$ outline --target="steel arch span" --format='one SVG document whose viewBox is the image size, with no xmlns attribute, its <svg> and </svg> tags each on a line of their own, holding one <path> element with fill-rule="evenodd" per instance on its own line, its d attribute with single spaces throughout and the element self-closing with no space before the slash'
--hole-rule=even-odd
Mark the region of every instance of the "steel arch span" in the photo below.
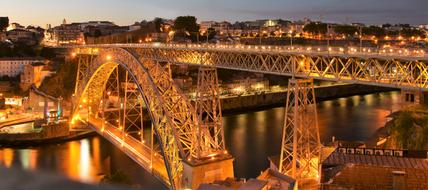
<svg viewBox="0 0 428 190">
<path fill-rule="evenodd" d="M 149 58 L 141 57 L 131 50 L 120 48 L 97 50 L 97 56 L 87 63 L 83 72 L 79 71 L 80 76 L 77 81 L 75 94 L 77 98 L 72 123 L 78 120 L 86 122 L 100 134 L 119 147 L 135 161 L 168 183 L 172 189 L 180 189 L 182 186 L 184 162 L 193 162 L 209 154 L 223 152 L 224 147 L 218 146 L 209 147 L 210 151 L 200 143 L 199 139 L 214 139 L 210 137 L 199 137 L 198 117 L 195 110 L 186 97 L 174 83 L 169 72 L 163 68 L 161 64 Z M 119 66 L 123 67 L 133 80 L 140 95 L 145 103 L 152 122 L 152 128 L 160 148 L 161 157 L 149 158 L 155 152 L 147 146 L 123 132 L 126 128 L 125 123 L 120 123 L 116 127 L 106 121 L 101 116 L 104 111 L 103 93 L 110 77 Z M 119 110 L 124 108 L 121 103 Z"/>
</svg>

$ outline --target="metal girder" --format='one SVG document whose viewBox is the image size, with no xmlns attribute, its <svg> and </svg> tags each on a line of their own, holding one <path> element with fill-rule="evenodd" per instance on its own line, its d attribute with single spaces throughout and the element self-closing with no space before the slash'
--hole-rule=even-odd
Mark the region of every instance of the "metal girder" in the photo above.
<svg viewBox="0 0 428 190">
<path fill-rule="evenodd" d="M 143 107 L 144 101 L 141 94 L 138 90 L 137 86 L 129 75 L 128 71 L 125 71 L 125 81 L 123 85 L 124 90 L 123 113 L 123 120 L 122 124 L 123 128 L 123 136 L 131 136 L 145 144 L 144 136 L 143 113 Z"/>
<path fill-rule="evenodd" d="M 218 85 L 217 69 L 213 67 L 200 67 L 198 73 L 198 77 L 196 97 L 195 105 L 200 123 L 199 124 L 199 133 L 198 137 L 200 138 L 199 143 L 201 143 L 202 151 L 201 149 L 200 155 L 201 157 L 225 151 L 225 145 L 223 128 L 221 108 L 219 84 Z"/>
<path fill-rule="evenodd" d="M 201 148 L 198 143 L 197 132 L 198 120 L 195 110 L 185 96 L 174 83 L 169 73 L 157 62 L 146 58 L 131 50 L 119 49 L 109 49 L 101 51 L 93 62 L 89 70 L 89 74 L 90 78 L 83 82 L 84 90 L 78 95 L 79 99 L 80 110 L 89 110 L 88 118 L 99 115 L 99 109 L 104 107 L 99 105 L 103 103 L 103 92 L 106 88 L 109 78 L 119 65 L 125 68 L 130 76 L 138 87 L 138 92 L 146 104 L 152 121 L 154 130 L 163 156 L 168 173 L 171 188 L 178 189 L 181 187 L 181 180 L 183 169 L 182 159 L 188 159 L 197 158 L 197 153 Z M 80 113 L 79 109 L 76 108 L 72 122 Z M 122 117 L 122 125 L 128 123 Z M 81 116 L 77 119 L 81 120 L 85 116 Z M 123 130 L 127 126 L 123 126 Z"/>
<path fill-rule="evenodd" d="M 286 104 L 284 126 L 283 131 L 281 151 L 279 167 L 279 171 L 294 178 L 298 181 L 312 179 L 319 180 L 319 163 L 321 148 L 318 125 L 315 96 L 313 83 L 313 79 L 302 79 L 298 80 L 294 79 L 289 80 Z"/>
<path fill-rule="evenodd" d="M 424 61 L 412 60 L 387 59 L 373 58 L 346 57 L 319 55 L 308 55 L 296 53 L 286 53 L 243 51 L 226 51 L 206 49 L 200 50 L 181 48 L 161 48 L 157 49 L 141 48 L 135 48 L 143 55 L 154 60 L 176 64 L 189 64 L 213 66 L 214 67 L 272 74 L 283 75 L 326 80 L 347 82 L 381 86 L 421 90 L 428 91 L 428 63 Z M 206 61 L 200 62 L 201 57 Z"/>
</svg>

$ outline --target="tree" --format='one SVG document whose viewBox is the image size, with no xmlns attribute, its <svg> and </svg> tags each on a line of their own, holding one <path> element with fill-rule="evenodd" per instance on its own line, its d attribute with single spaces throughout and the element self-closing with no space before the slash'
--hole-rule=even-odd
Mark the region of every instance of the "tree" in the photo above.
<svg viewBox="0 0 428 190">
<path fill-rule="evenodd" d="M 313 35 L 326 34 L 327 32 L 327 25 L 326 23 L 312 22 L 310 23 L 305 25 L 303 29 L 303 31 L 307 32 Z"/>
<path fill-rule="evenodd" d="M 42 47 L 39 53 L 39 56 L 43 57 L 47 59 L 52 59 L 56 57 L 54 56 L 56 56 L 53 48 L 46 47 Z"/>
<path fill-rule="evenodd" d="M 405 28 L 400 31 L 403 36 L 408 38 L 411 37 L 420 37 L 424 38 L 425 36 L 424 32 L 423 32 L 420 30 L 408 28 Z"/>
<path fill-rule="evenodd" d="M 334 26 L 334 31 L 339 34 L 341 34 L 347 36 L 352 36 L 356 33 L 358 32 L 358 28 L 356 26 L 346 25 L 338 25 Z"/>
<path fill-rule="evenodd" d="M 214 28 L 211 28 L 211 27 L 207 29 L 208 36 L 209 40 L 213 39 L 217 34 L 217 33 Z"/>
<path fill-rule="evenodd" d="M 156 17 L 152 22 L 154 23 L 156 32 L 161 32 L 161 27 L 164 22 L 162 18 Z"/>
<path fill-rule="evenodd" d="M 184 37 L 190 39 L 192 39 L 192 41 L 196 41 L 197 37 L 198 34 L 199 36 L 199 26 L 196 22 L 196 17 L 192 16 L 181 16 L 177 17 L 174 23 L 174 28 L 176 31 L 176 32 L 175 36 L 179 36 Z"/>
<path fill-rule="evenodd" d="M 0 17 L 0 31 L 5 31 L 6 29 L 9 25 L 9 18 L 7 17 Z"/>
<path fill-rule="evenodd" d="M 199 25 L 195 22 L 197 21 L 196 17 L 192 16 L 180 16 L 178 17 L 177 17 L 174 23 L 174 28 L 178 31 L 186 31 L 190 33 L 199 32 Z"/>
<path fill-rule="evenodd" d="M 93 37 L 97 37 L 96 38 L 101 36 L 102 35 L 102 31 L 101 33 L 100 29 L 95 29 L 93 36 Z"/>
<path fill-rule="evenodd" d="M 378 38 L 382 37 L 386 35 L 386 30 L 383 28 L 376 26 L 372 26 L 368 27 L 365 27 L 362 29 L 363 35 L 367 35 L 374 36 Z"/>
</svg>

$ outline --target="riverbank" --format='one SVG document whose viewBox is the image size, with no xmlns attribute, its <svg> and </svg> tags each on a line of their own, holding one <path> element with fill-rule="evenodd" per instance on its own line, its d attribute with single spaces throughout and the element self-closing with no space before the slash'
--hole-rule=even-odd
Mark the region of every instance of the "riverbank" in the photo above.
<svg viewBox="0 0 428 190">
<path fill-rule="evenodd" d="M 389 116 L 391 119 L 384 127 L 378 130 L 373 139 L 377 139 L 377 146 L 382 148 L 391 149 L 421 150 L 428 150 L 428 105 L 410 105 L 403 108 L 399 111 L 393 113 Z"/>
<path fill-rule="evenodd" d="M 35 125 L 40 125 L 40 130 L 35 130 L 34 132 L 12 133 L 0 133 L 0 147 L 20 147 L 37 146 L 41 145 L 59 143 L 88 137 L 92 136 L 96 134 L 95 132 L 90 130 L 86 131 L 69 131 L 68 122 L 62 122 L 54 124 L 42 124 L 35 121 Z"/>
<path fill-rule="evenodd" d="M 280 107 L 285 105 L 287 95 L 287 91 L 283 91 L 283 92 L 265 93 L 240 96 L 226 97 L 221 99 L 221 103 L 223 112 L 228 113 L 233 113 L 237 112 L 248 111 L 248 109 L 255 110 L 276 107 Z M 321 101 L 357 95 L 362 95 L 374 93 L 392 91 L 397 89 L 383 87 L 362 85 L 358 84 L 337 84 L 339 85 L 323 86 L 319 86 L 315 87 L 315 93 L 317 101 Z"/>
</svg>

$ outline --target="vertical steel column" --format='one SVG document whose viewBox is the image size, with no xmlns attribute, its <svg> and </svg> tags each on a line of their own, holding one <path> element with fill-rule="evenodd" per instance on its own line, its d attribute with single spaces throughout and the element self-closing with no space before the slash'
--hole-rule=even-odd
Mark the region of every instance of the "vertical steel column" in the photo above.
<svg viewBox="0 0 428 190">
<path fill-rule="evenodd" d="M 198 137 L 201 148 L 201 152 L 199 156 L 205 156 L 216 152 L 225 150 L 224 136 L 222 120 L 221 106 L 220 97 L 219 98 L 220 93 L 217 74 L 217 69 L 212 67 L 200 67 L 198 74 L 198 83 L 196 97 L 196 111 L 198 116 L 199 122 L 199 133 Z"/>
<path fill-rule="evenodd" d="M 313 83 L 313 79 L 303 79 L 297 80 L 293 78 L 289 80 L 286 105 L 284 126 L 283 131 L 279 170 L 283 173 L 292 177 L 299 181 L 300 180 L 312 179 L 319 180 L 319 163 L 321 148 L 318 125 L 315 96 Z"/>
</svg>

